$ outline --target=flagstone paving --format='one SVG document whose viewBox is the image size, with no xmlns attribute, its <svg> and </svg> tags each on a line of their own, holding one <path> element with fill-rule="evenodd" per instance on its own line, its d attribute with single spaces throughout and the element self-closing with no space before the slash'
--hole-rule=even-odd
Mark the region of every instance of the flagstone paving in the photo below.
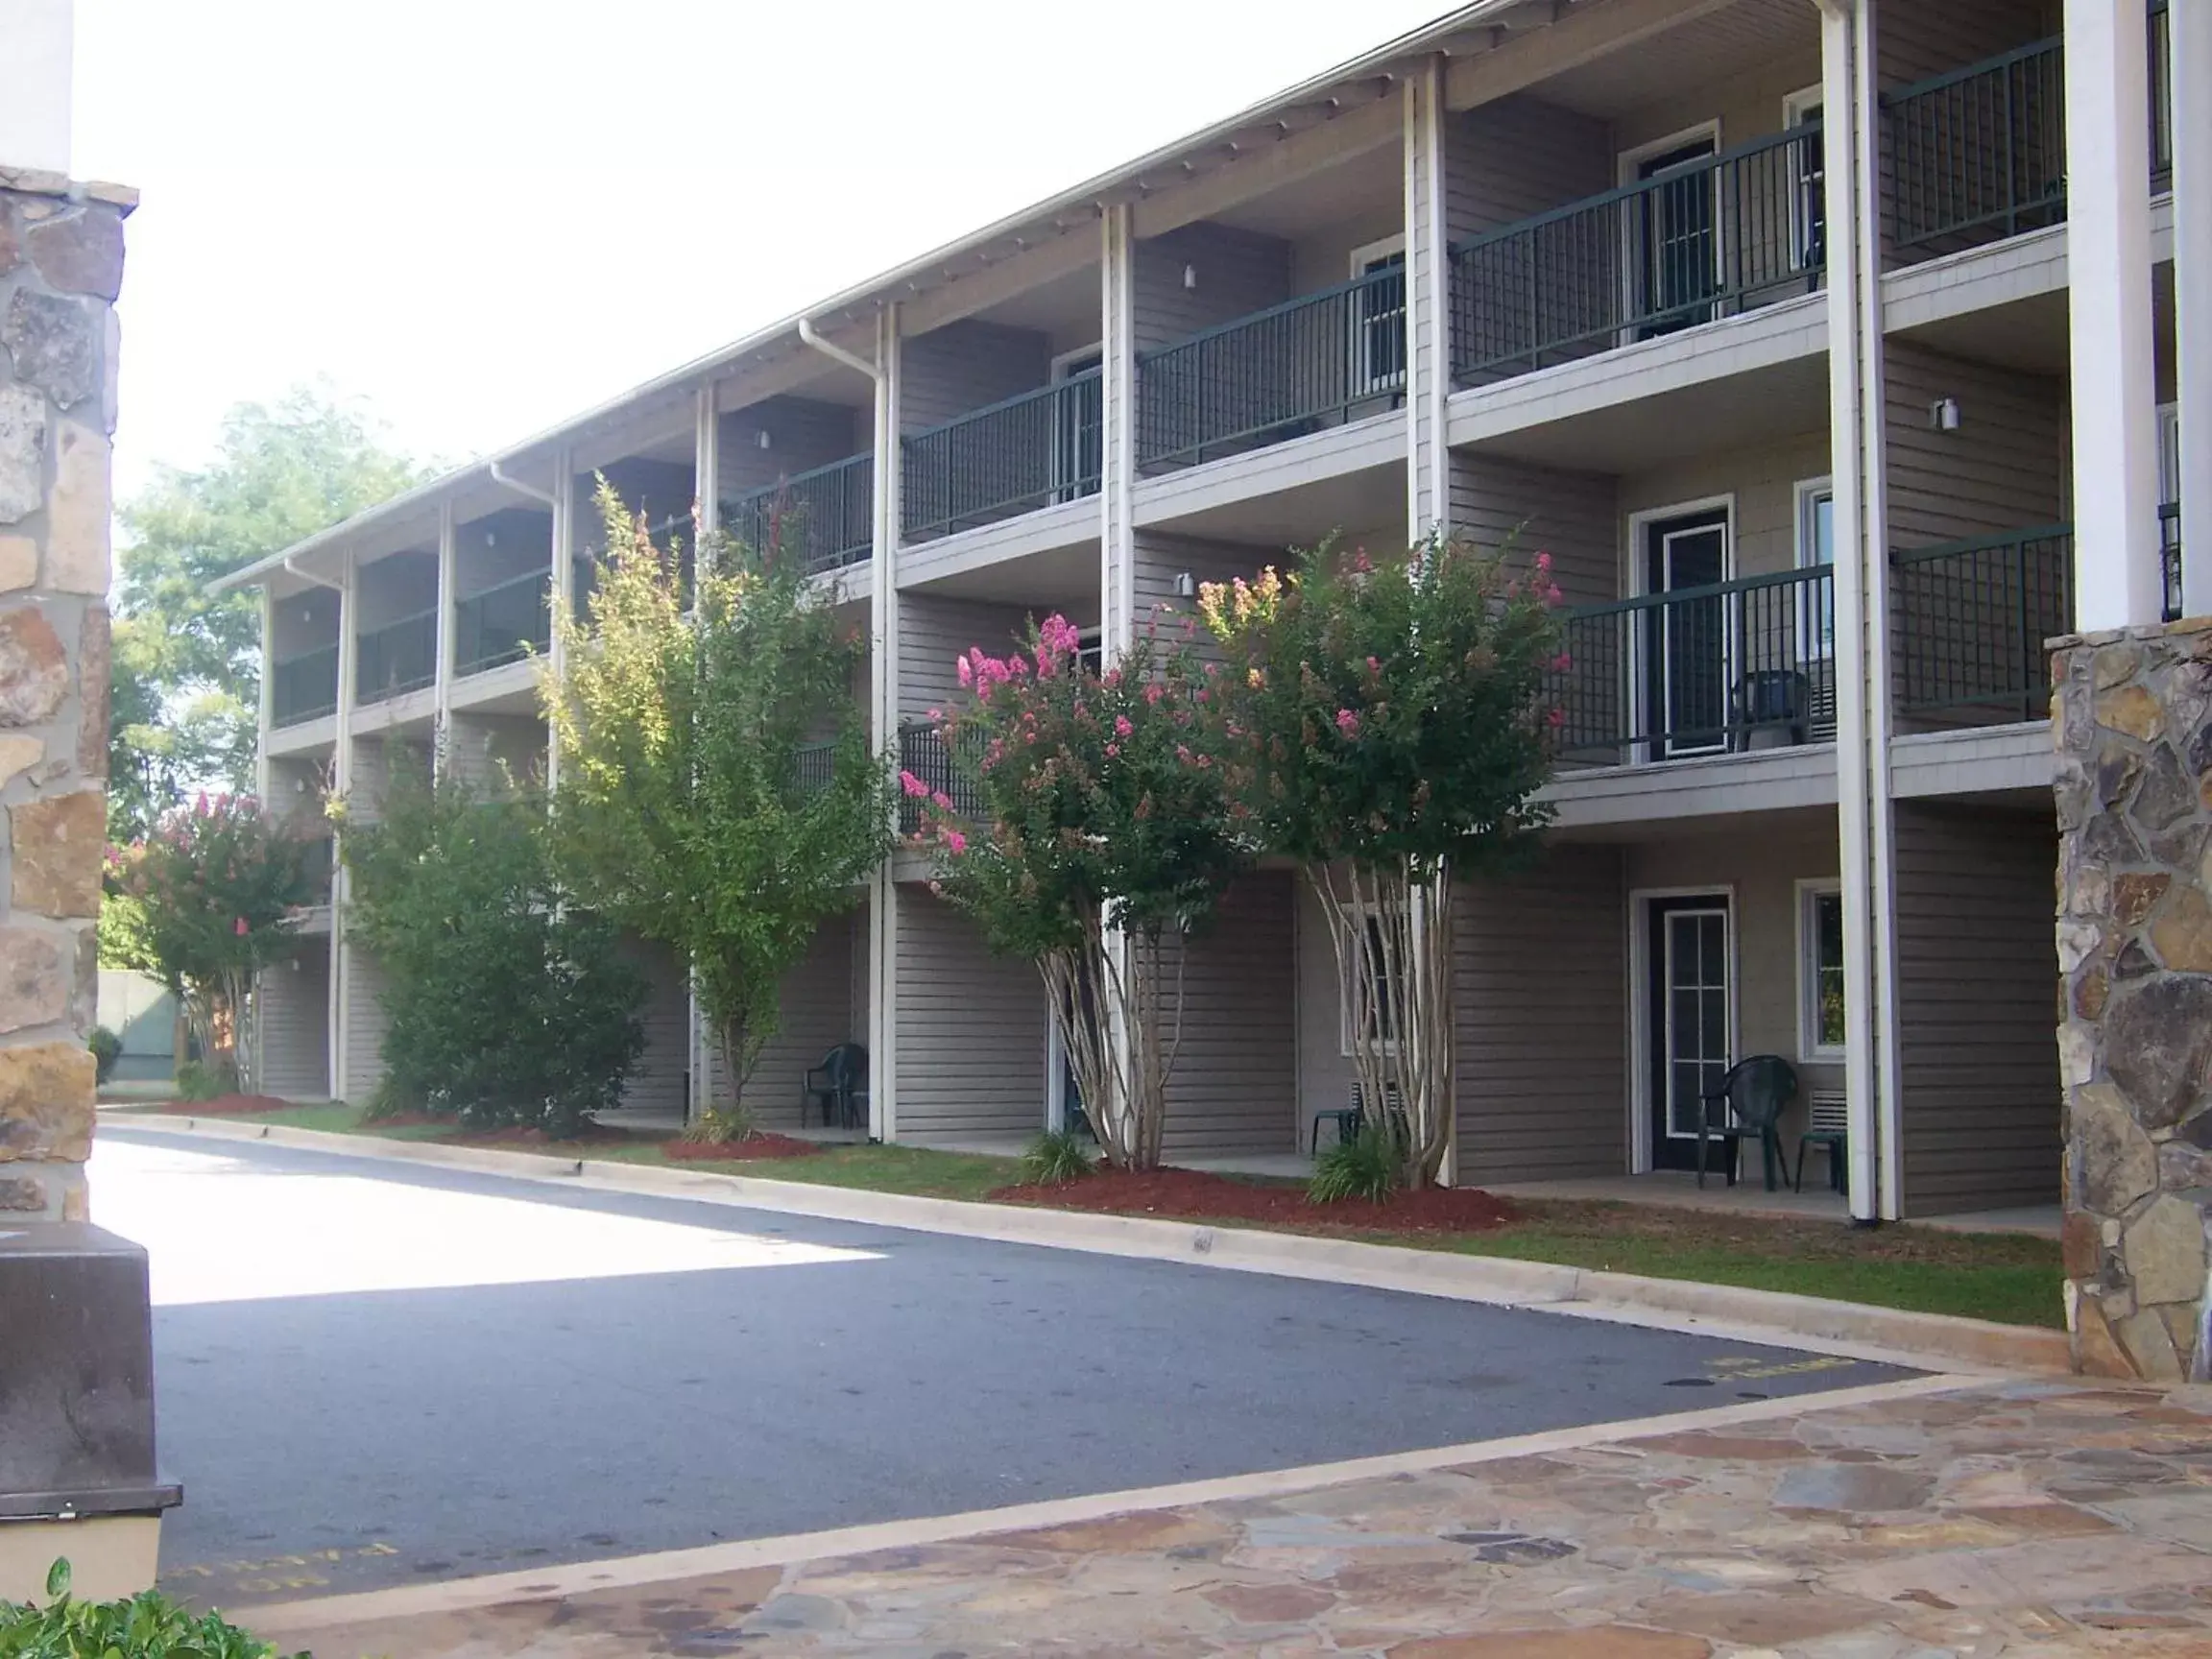
<svg viewBox="0 0 2212 1659">
<path fill-rule="evenodd" d="M 1220 1503 L 499 1608 L 283 1635 L 325 1659 L 738 1654 L 950 1659 L 995 1654 L 1292 1659 L 1326 1653 L 1428 1659 L 2046 1659 L 2060 1655 L 2212 1656 L 2212 1388 L 2140 1391 L 2063 1382 L 2010 1382 L 1798 1414 L 1259 1499 Z"/>
</svg>

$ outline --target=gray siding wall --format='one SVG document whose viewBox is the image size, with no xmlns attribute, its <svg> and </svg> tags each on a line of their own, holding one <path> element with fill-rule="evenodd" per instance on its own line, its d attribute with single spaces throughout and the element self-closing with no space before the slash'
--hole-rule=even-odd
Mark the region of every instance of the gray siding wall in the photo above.
<svg viewBox="0 0 2212 1659">
<path fill-rule="evenodd" d="M 345 1027 L 346 1074 L 340 1081 L 340 1097 L 351 1105 L 368 1103 L 385 1073 L 382 1046 L 388 1022 L 381 1000 L 384 972 L 366 951 L 350 942 L 340 945 L 343 998 L 340 1016 Z"/>
<path fill-rule="evenodd" d="M 262 1092 L 289 1099 L 322 1099 L 329 1094 L 328 1034 L 329 940 L 325 935 L 310 936 L 293 958 L 262 974 L 257 987 Z"/>
<path fill-rule="evenodd" d="M 273 600 L 270 636 L 274 660 L 286 661 L 333 644 L 339 637 L 340 593 L 330 589 L 318 587 Z"/>
<path fill-rule="evenodd" d="M 542 722 L 522 716 L 475 714 L 458 710 L 449 717 L 445 762 L 450 774 L 480 798 L 504 792 L 512 786 L 526 786 L 542 781 L 545 733 Z"/>
<path fill-rule="evenodd" d="M 622 1110 L 678 1117 L 685 1112 L 688 1088 L 688 996 L 685 974 L 676 957 L 665 946 L 626 933 L 619 942 L 619 955 L 646 978 L 647 994 L 638 1011 L 646 1045 L 624 1086 Z"/>
<path fill-rule="evenodd" d="M 503 511 L 455 526 L 455 597 L 465 597 L 524 575 L 549 572 L 551 561 L 552 528 L 550 514 L 517 509 Z"/>
<path fill-rule="evenodd" d="M 1891 340 L 1887 354 L 1890 524 L 1894 545 L 1905 548 L 2050 523 L 2064 517 L 2069 412 L 2064 381 L 1942 355 L 1908 342 Z M 1962 418 L 1960 430 L 1945 434 L 1933 428 L 1930 404 L 1946 395 L 1960 399 Z"/>
<path fill-rule="evenodd" d="M 373 823 L 381 818 L 383 800 L 395 775 L 406 774 L 419 779 L 427 775 L 430 758 L 428 748 L 420 743 L 398 738 L 379 739 L 354 736 L 350 790 L 346 805 L 349 816 L 358 823 Z"/>
<path fill-rule="evenodd" d="M 853 957 L 855 929 L 854 915 L 843 914 L 822 920 L 805 958 L 784 980 L 780 998 L 780 1028 L 761 1052 L 747 1090 L 749 1103 L 761 1122 L 777 1125 L 797 1125 L 805 1073 L 839 1043 L 865 1040 L 864 1021 L 853 999 Z"/>
<path fill-rule="evenodd" d="M 360 566 L 356 578 L 353 626 L 357 634 L 368 633 L 432 608 L 437 602 L 438 564 L 434 552 L 405 552 Z"/>
<path fill-rule="evenodd" d="M 1621 596 L 1617 481 L 1609 474 L 1576 472 L 1488 454 L 1452 453 L 1451 510 L 1453 530 L 1488 549 L 1510 545 L 1524 561 L 1542 551 L 1551 553 L 1555 577 L 1569 605 L 1606 603 Z"/>
<path fill-rule="evenodd" d="M 694 469 L 689 464 L 626 457 L 598 469 L 631 514 L 644 513 L 655 523 L 673 517 L 686 521 L 695 497 Z M 604 546 L 604 528 L 595 500 L 597 478 L 590 472 L 577 475 L 574 524 L 578 549 Z"/>
<path fill-rule="evenodd" d="M 1628 1027 L 1624 1004 L 1625 952 L 1623 856 L 1615 847 L 1553 847 L 1539 866 L 1502 878 L 1460 883 L 1455 940 L 1455 1086 L 1461 1184 L 1621 1175 L 1625 1170 Z"/>
<path fill-rule="evenodd" d="M 799 397 L 780 396 L 720 417 L 718 492 L 726 499 L 864 452 L 871 446 L 873 411 Z M 760 447 L 761 433 L 768 435 L 769 447 Z"/>
<path fill-rule="evenodd" d="M 2062 25 L 2059 0 L 1944 0 L 1940 5 L 1887 7 L 1881 15 L 1876 43 L 1881 83 L 1886 89 L 1955 69 L 2060 32 Z"/>
<path fill-rule="evenodd" d="M 900 706 L 902 719 L 924 719 L 929 709 L 955 707 L 961 698 L 956 676 L 956 659 L 977 645 L 989 655 L 1002 657 L 1012 650 L 1026 628 L 1029 613 L 1022 607 L 909 591 L 901 595 Z"/>
<path fill-rule="evenodd" d="M 1133 276 L 1133 338 L 1140 352 L 1165 345 L 1273 305 L 1293 297 L 1291 245 L 1281 238 L 1200 221 L 1137 245 Z M 1193 269 L 1197 286 L 1186 289 L 1182 278 L 1186 265 Z"/>
<path fill-rule="evenodd" d="M 972 922 L 922 886 L 902 886 L 898 895 L 897 964 L 898 1140 L 922 1144 L 978 1137 L 1026 1137 L 1043 1129 L 1045 1113 L 1047 1013 L 1042 979 L 1029 962 L 991 955 Z"/>
<path fill-rule="evenodd" d="M 1553 106 L 1527 94 L 1515 94 L 1450 117 L 1446 126 L 1446 214 L 1450 236 L 1455 242 L 1613 188 L 1616 180 L 1611 127 L 1604 121 Z"/>
<path fill-rule="evenodd" d="M 1048 384 L 1052 352 L 1049 339 L 1044 332 L 964 319 L 902 343 L 901 411 L 902 432 L 911 434 L 944 424 L 965 414 Z"/>
<path fill-rule="evenodd" d="M 1901 801 L 1896 807 L 1897 959 L 1902 1080 L 1902 1183 L 1905 1213 L 1911 1215 L 2054 1202 L 2060 1196 L 2060 1090 L 2055 1036 L 2056 983 L 2051 941 L 2056 834 L 2049 814 Z"/>
<path fill-rule="evenodd" d="M 1293 882 L 1296 930 L 1298 1132 L 1301 1146 L 1308 1144 L 1313 1114 L 1348 1108 L 1356 1079 L 1353 1065 L 1343 1046 L 1342 995 L 1327 913 L 1304 872 L 1299 872 Z"/>
<path fill-rule="evenodd" d="M 1725 151 L 1784 130 L 1786 101 L 1791 94 L 1819 83 L 1822 76 L 1817 14 L 1810 5 L 1802 12 L 1798 42 L 1724 80 L 1707 82 L 1688 91 L 1671 91 L 1623 117 L 1613 126 L 1616 150 L 1625 152 L 1659 141 L 1717 118 L 1720 122 L 1719 147 Z M 1718 31 L 1728 22 L 1724 16 L 1707 20 L 1706 28 Z M 1885 11 L 1885 20 L 1896 8 Z"/>
<path fill-rule="evenodd" d="M 1290 1150 L 1297 1142 L 1295 886 L 1301 878 L 1290 872 L 1271 871 L 1249 874 L 1229 890 L 1211 928 L 1189 945 L 1184 971 L 1184 1023 L 1175 1070 L 1170 1080 L 1164 1147 L 1169 1159 Z"/>
</svg>

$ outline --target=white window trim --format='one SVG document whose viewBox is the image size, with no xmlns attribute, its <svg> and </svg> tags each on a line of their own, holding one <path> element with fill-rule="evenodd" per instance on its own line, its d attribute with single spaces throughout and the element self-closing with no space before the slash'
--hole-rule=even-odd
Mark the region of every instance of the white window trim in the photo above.
<svg viewBox="0 0 2212 1659">
<path fill-rule="evenodd" d="M 1785 95 L 1784 103 L 1784 119 L 1786 127 L 1794 127 L 1806 124 L 1806 109 L 1824 105 L 1824 85 L 1819 82 Z"/>
<path fill-rule="evenodd" d="M 1627 999 L 1631 1064 L 1626 1099 L 1627 1166 L 1632 1174 L 1646 1174 L 1653 1168 L 1650 1130 L 1653 1108 L 1650 1085 L 1653 1050 L 1662 1034 L 1651 1032 L 1647 1007 L 1654 971 L 1649 945 L 1651 901 L 1677 898 L 1724 899 L 1728 913 L 1726 949 L 1729 982 L 1727 1037 L 1730 1054 L 1736 1057 L 1741 1051 L 1740 1012 L 1742 978 L 1739 955 L 1739 896 L 1733 882 L 1703 886 L 1672 886 L 1631 889 L 1628 895 L 1630 926 Z"/>
<path fill-rule="evenodd" d="M 1626 557 L 1629 597 L 1642 597 L 1649 593 L 1645 534 L 1651 523 L 1718 512 L 1725 515 L 1722 581 L 1733 580 L 1737 574 L 1738 541 L 1738 502 L 1734 492 L 1629 513 Z M 1643 632 L 1640 627 L 1629 657 L 1631 666 L 1630 700 L 1632 729 L 1640 733 L 1648 730 L 1647 676 L 1645 670 Z M 1654 741 L 1642 745 L 1638 763 L 1668 764 L 1673 761 L 1706 757 L 1715 751 L 1696 751 L 1660 759 L 1660 744 Z M 1724 644 L 1728 682 L 1733 683 L 1733 666 L 1738 657 L 1733 637 Z"/>
<path fill-rule="evenodd" d="M 1053 355 L 1050 360 L 1049 376 L 1051 383 L 1058 383 L 1103 363 L 1102 343 L 1094 342 L 1088 345 Z M 1084 362 L 1094 358 L 1096 362 Z"/>
<path fill-rule="evenodd" d="M 1353 1015 L 1350 984 L 1340 974 L 1338 991 L 1339 1035 L 1340 1054 L 1348 1059 L 1353 1055 Z M 1378 907 L 1363 905 L 1358 909 L 1355 949 L 1364 960 L 1365 932 L 1369 917 L 1381 913 Z M 1400 1051 L 1399 1039 L 1391 1038 L 1382 1042 L 1382 1050 L 1385 1055 L 1394 1056 Z M 1393 1010 L 1396 1019 L 1403 1020 L 1403 1010 Z"/>
<path fill-rule="evenodd" d="M 1796 962 L 1798 1022 L 1798 1055 L 1802 1062 L 1814 1064 L 1841 1063 L 1847 1058 L 1846 1045 L 1824 1045 L 1817 1040 L 1818 972 L 1815 957 L 1818 936 L 1815 919 L 1816 902 L 1822 897 L 1841 898 L 1841 884 L 1839 878 L 1800 879 L 1795 884 L 1796 907 Z"/>
<path fill-rule="evenodd" d="M 1814 558 L 1814 512 L 1816 501 L 1825 495 L 1833 506 L 1834 492 L 1832 476 L 1798 480 L 1794 486 L 1794 566 L 1801 570 L 1820 567 Z M 1828 662 L 1834 659 L 1834 638 L 1823 641 L 1815 637 L 1809 615 L 1813 606 L 1808 602 L 1799 605 L 1798 627 L 1798 657 L 1800 663 Z M 1833 631 L 1833 589 L 1831 586 L 1830 624 Z M 1834 547 L 1829 567 L 1833 569 Z"/>
<path fill-rule="evenodd" d="M 1810 261 L 1807 256 L 1808 228 L 1804 222 L 1807 175 L 1804 162 L 1805 150 L 1801 147 L 1793 151 L 1789 204 L 1791 225 L 1791 255 L 1793 269 L 1809 269 Z M 1825 87 L 1817 83 L 1786 95 L 1784 101 L 1784 127 L 1787 132 L 1808 125 L 1808 110 L 1825 106 Z M 1824 158 L 1819 164 L 1824 173 Z"/>
<path fill-rule="evenodd" d="M 1644 161 L 1702 138 L 1709 139 L 1713 156 L 1723 153 L 1722 122 L 1717 117 L 1617 153 L 1617 185 L 1623 188 L 1639 183 L 1638 171 Z M 1619 228 L 1620 316 L 1631 316 L 1636 310 L 1637 285 L 1641 279 L 1635 249 L 1635 233 L 1629 214 L 1622 213 Z M 1717 184 L 1714 206 L 1714 275 L 1718 288 L 1726 241 L 1728 205 Z M 1617 347 L 1634 343 L 1639 335 L 1636 327 L 1622 328 Z"/>
<path fill-rule="evenodd" d="M 1361 396 L 1374 397 L 1403 391 L 1405 383 L 1404 367 L 1395 373 L 1377 373 L 1372 366 L 1369 328 L 1372 320 L 1358 315 L 1355 305 L 1350 318 L 1351 337 L 1349 344 L 1353 377 Z M 1407 244 L 1403 232 L 1353 248 L 1349 259 L 1349 280 L 1356 280 L 1369 274 L 1369 267 L 1396 253 L 1403 263 Z M 1410 317 L 1401 313 L 1401 332 L 1409 327 Z M 1409 348 L 1409 340 L 1401 344 L 1402 354 Z"/>
<path fill-rule="evenodd" d="M 1348 277 L 1354 279 L 1367 274 L 1369 265 L 1392 254 L 1403 254 L 1406 248 L 1406 239 L 1403 233 L 1396 233 L 1354 248 L 1350 252 Z"/>
</svg>

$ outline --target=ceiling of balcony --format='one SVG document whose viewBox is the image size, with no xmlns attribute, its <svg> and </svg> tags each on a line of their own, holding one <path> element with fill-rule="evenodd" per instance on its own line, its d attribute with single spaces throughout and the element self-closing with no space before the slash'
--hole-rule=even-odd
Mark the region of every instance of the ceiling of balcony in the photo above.
<svg viewBox="0 0 2212 1659">
<path fill-rule="evenodd" d="M 1793 52 L 1819 51 L 1818 11 L 1809 0 L 1737 0 L 1736 4 L 1663 31 L 1658 35 L 1545 80 L 1529 89 L 1539 99 L 1607 120 L 1702 89 L 1716 89 L 1748 70 Z"/>
</svg>

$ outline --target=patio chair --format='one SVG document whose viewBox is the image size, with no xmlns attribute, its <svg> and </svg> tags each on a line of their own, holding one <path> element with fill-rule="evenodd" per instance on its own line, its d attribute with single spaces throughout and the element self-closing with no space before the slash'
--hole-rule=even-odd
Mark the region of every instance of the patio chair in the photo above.
<svg viewBox="0 0 2212 1659">
<path fill-rule="evenodd" d="M 856 1106 L 866 1101 L 867 1057 L 865 1048 L 856 1043 L 843 1043 L 831 1047 L 821 1064 L 806 1070 L 803 1082 L 801 1126 L 805 1127 L 809 1108 L 819 1107 L 822 1126 L 855 1127 Z"/>
<path fill-rule="evenodd" d="M 1780 1117 L 1798 1093 L 1798 1081 L 1794 1070 L 1782 1057 L 1768 1054 L 1744 1058 L 1730 1069 L 1719 1088 L 1701 1095 L 1697 1153 L 1697 1186 L 1704 1187 L 1708 1141 L 1719 1140 L 1725 1143 L 1728 1153 L 1723 1167 L 1728 1187 L 1736 1185 L 1739 1146 L 1741 1142 L 1757 1138 L 1761 1145 L 1766 1190 L 1777 1190 L 1779 1170 L 1785 1167 L 1778 1131 Z"/>
<path fill-rule="evenodd" d="M 1808 741 L 1808 711 L 1812 701 L 1811 686 L 1806 674 L 1791 669 L 1759 669 L 1744 674 L 1736 685 L 1732 747 L 1741 750 L 1757 750 L 1803 744 Z"/>
<path fill-rule="evenodd" d="M 1848 1150 L 1848 1110 L 1846 1098 L 1841 1093 L 1815 1090 L 1810 1096 L 1808 1125 L 1800 1137 L 1792 1187 L 1801 1193 L 1807 1146 L 1815 1142 L 1825 1147 L 1831 1190 L 1840 1193 L 1846 1190 L 1845 1172 Z"/>
</svg>

